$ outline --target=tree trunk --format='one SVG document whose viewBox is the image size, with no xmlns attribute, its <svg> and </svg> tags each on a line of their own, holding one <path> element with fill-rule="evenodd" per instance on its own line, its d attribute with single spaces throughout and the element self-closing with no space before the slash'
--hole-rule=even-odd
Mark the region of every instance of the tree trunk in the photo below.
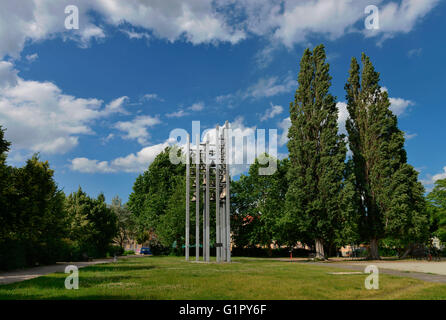
<svg viewBox="0 0 446 320">
<path fill-rule="evenodd" d="M 325 258 L 323 243 L 321 239 L 317 239 L 315 240 L 316 246 L 316 259 L 320 259 L 324 260 Z"/>
<path fill-rule="evenodd" d="M 370 246 L 367 259 L 368 258 L 370 260 L 379 260 L 381 259 L 379 255 L 378 248 L 378 239 L 374 238 L 370 240 Z"/>
<path fill-rule="evenodd" d="M 405 259 L 408 255 L 412 253 L 415 247 L 415 245 L 414 244 L 410 244 L 403 254 L 399 256 L 399 259 Z"/>
<path fill-rule="evenodd" d="M 272 244 L 271 242 L 268 246 L 268 253 L 267 253 L 269 257 L 272 257 L 272 246 L 271 248 Z"/>
</svg>

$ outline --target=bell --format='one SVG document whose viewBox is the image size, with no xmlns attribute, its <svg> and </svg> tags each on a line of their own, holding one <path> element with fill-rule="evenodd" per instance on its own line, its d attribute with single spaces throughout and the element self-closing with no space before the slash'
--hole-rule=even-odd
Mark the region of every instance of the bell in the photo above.
<svg viewBox="0 0 446 320">
<path fill-rule="evenodd" d="M 226 182 L 226 175 L 223 175 L 222 182 Z"/>
<path fill-rule="evenodd" d="M 193 196 L 191 200 L 192 202 L 196 202 L 196 194 L 194 191 Z"/>
<path fill-rule="evenodd" d="M 205 187 L 206 183 L 206 178 L 204 178 L 203 180 L 203 184 Z"/>
<path fill-rule="evenodd" d="M 215 201 L 215 195 L 212 193 L 210 196 L 210 201 Z"/>
<path fill-rule="evenodd" d="M 226 197 L 226 189 L 223 189 L 223 191 L 220 195 L 220 199 L 225 199 Z"/>
</svg>

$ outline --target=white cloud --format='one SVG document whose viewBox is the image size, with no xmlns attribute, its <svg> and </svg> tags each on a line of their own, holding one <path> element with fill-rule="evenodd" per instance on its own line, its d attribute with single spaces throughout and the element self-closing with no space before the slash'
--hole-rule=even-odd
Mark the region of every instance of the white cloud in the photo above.
<svg viewBox="0 0 446 320">
<path fill-rule="evenodd" d="M 70 164 L 71 170 L 86 173 L 106 173 L 129 172 L 140 172 L 146 169 L 159 153 L 163 151 L 167 147 L 176 142 L 167 140 L 162 143 L 145 147 L 136 153 L 132 153 L 126 156 L 116 158 L 108 161 L 104 161 L 79 157 L 71 160 Z M 231 165 L 231 175 L 237 175 L 244 172 L 249 168 L 249 164 L 245 163 L 248 158 L 243 147 L 239 149 L 236 145 L 232 150 L 232 158 L 235 163 Z M 236 137 L 246 137 L 255 135 L 256 131 L 256 127 L 249 127 L 245 126 L 243 117 L 238 117 L 232 122 L 228 124 L 232 130 L 232 135 Z M 215 126 L 202 134 L 202 141 L 215 141 L 216 131 Z M 220 130 L 222 130 L 223 125 L 220 125 Z M 267 135 L 266 139 L 270 139 Z M 245 151 L 248 152 L 253 149 Z"/>
<path fill-rule="evenodd" d="M 188 110 L 195 111 L 202 111 L 204 108 L 204 103 L 202 102 L 198 102 L 200 103 L 195 103 L 189 107 L 188 106 Z"/>
<path fill-rule="evenodd" d="M 76 146 L 80 135 L 94 133 L 90 126 L 95 120 L 123 111 L 119 103 L 115 101 L 103 108 L 103 100 L 92 98 L 87 99 L 79 98 L 63 93 L 61 89 L 51 82 L 42 82 L 25 80 L 19 77 L 11 62 L 0 61 L 0 117 L 2 125 L 7 128 L 6 138 L 12 142 L 15 149 L 24 149 L 36 152 L 55 153 L 64 153 Z"/>
<path fill-rule="evenodd" d="M 347 108 L 347 104 L 344 102 L 339 102 L 337 103 L 338 113 L 338 120 L 339 132 L 345 134 L 347 133 L 346 128 L 346 122 L 349 116 L 349 114 Z"/>
<path fill-rule="evenodd" d="M 185 111 L 181 109 L 179 110 L 171 113 L 167 113 L 166 116 L 168 118 L 178 118 L 186 116 L 190 114 L 190 113 Z"/>
<path fill-rule="evenodd" d="M 399 33 L 408 33 L 412 31 L 417 23 L 421 20 L 439 4 L 440 0 L 403 0 L 399 2 L 391 2 L 380 6 L 380 28 L 367 33 L 365 34 L 369 36 L 382 35 L 384 39 L 392 38 Z"/>
<path fill-rule="evenodd" d="M 231 106 L 235 105 L 246 99 L 253 99 L 255 100 L 263 98 L 269 98 L 278 95 L 290 92 L 297 89 L 297 81 L 292 78 L 290 74 L 289 74 L 284 77 L 280 78 L 276 76 L 266 77 L 258 79 L 256 83 L 247 88 L 243 90 L 239 90 L 236 92 L 223 95 L 217 96 L 215 100 L 219 103 L 227 103 Z"/>
<path fill-rule="evenodd" d="M 201 111 L 203 110 L 205 106 L 203 102 L 197 102 L 199 103 L 195 103 L 190 106 L 186 108 L 180 108 L 180 109 L 176 111 L 171 113 L 167 113 L 166 116 L 168 118 L 179 118 L 187 116 L 191 114 L 190 110 L 191 111 L 195 111 L 196 112 Z"/>
<path fill-rule="evenodd" d="M 446 167 L 444 167 L 443 170 L 443 172 L 435 175 L 432 177 L 432 181 L 435 182 L 439 180 L 441 180 L 446 179 Z"/>
<path fill-rule="evenodd" d="M 389 98 L 391 105 L 390 109 L 395 115 L 400 116 L 405 113 L 408 107 L 410 106 L 414 106 L 415 104 L 414 102 L 400 98 Z"/>
<path fill-rule="evenodd" d="M 443 169 L 443 172 L 441 172 L 432 176 L 433 175 L 427 174 L 426 177 L 427 175 L 426 179 L 424 179 L 420 180 L 425 187 L 426 187 L 427 191 L 431 191 L 433 189 L 433 185 L 434 185 L 436 181 L 446 179 L 446 165 Z"/>
<path fill-rule="evenodd" d="M 406 132 L 404 135 L 406 140 L 410 140 L 418 136 L 418 134 L 414 133 L 415 134 L 411 134 Z"/>
<path fill-rule="evenodd" d="M 156 156 L 164 150 L 169 144 L 167 142 L 151 146 L 145 147 L 136 153 L 132 153 L 124 157 L 120 157 L 110 161 L 105 161 L 93 160 L 86 158 L 76 158 L 71 160 L 70 166 L 72 170 L 84 173 L 105 173 L 128 172 L 141 172 L 147 169 L 151 162 L 152 163 Z"/>
<path fill-rule="evenodd" d="M 147 40 L 151 38 L 150 34 L 149 34 L 146 32 L 138 32 L 133 29 L 130 30 L 122 29 L 120 31 L 127 35 L 130 39 L 139 39 L 137 40 L 143 39 L 147 39 Z"/>
<path fill-rule="evenodd" d="M 268 108 L 265 112 L 260 118 L 260 121 L 265 121 L 269 119 L 271 119 L 280 114 L 283 112 L 283 107 L 279 105 L 273 105 L 271 102 L 271 108 Z"/>
<path fill-rule="evenodd" d="M 106 113 L 126 113 L 125 109 L 124 108 L 124 104 L 130 99 L 126 96 L 123 96 L 112 101 L 108 104 L 106 105 L 105 110 Z"/>
<path fill-rule="evenodd" d="M 245 98 L 252 98 L 256 99 L 275 96 L 276 95 L 292 91 L 292 90 L 297 88 L 297 81 L 293 79 L 289 74 L 288 76 L 281 80 L 277 77 L 262 78 L 256 83 L 252 86 L 248 88 L 244 95 Z"/>
<path fill-rule="evenodd" d="M 115 124 L 115 128 L 126 133 L 123 137 L 125 139 L 134 139 L 138 141 L 142 145 L 148 144 L 148 139 L 150 135 L 147 129 L 161 123 L 158 117 L 144 116 L 139 116 L 131 121 L 125 121 L 119 122 Z"/>
<path fill-rule="evenodd" d="M 423 49 L 422 48 L 418 48 L 416 49 L 412 49 L 408 51 L 407 56 L 410 58 L 417 57 L 421 56 L 421 55 L 423 51 Z"/>
<path fill-rule="evenodd" d="M 163 101 L 165 100 L 160 97 L 159 96 L 159 95 L 155 93 L 151 93 L 149 94 L 145 94 L 142 98 L 142 100 L 148 101 L 152 100 L 156 100 Z"/>
<path fill-rule="evenodd" d="M 283 119 L 279 124 L 279 126 L 282 130 L 282 132 L 279 139 L 279 145 L 281 146 L 285 145 L 288 141 L 288 133 L 289 129 L 291 126 L 291 121 L 290 117 Z"/>
<path fill-rule="evenodd" d="M 38 59 L 38 55 L 37 53 L 33 53 L 35 54 L 26 55 L 26 57 L 25 57 L 27 61 L 31 63 L 37 60 Z"/>
<path fill-rule="evenodd" d="M 6 55 L 17 58 L 27 41 L 36 42 L 56 36 L 77 41 L 83 47 L 87 47 L 91 39 L 105 38 L 104 27 L 96 25 L 90 12 L 97 12 L 106 24 L 119 28 L 133 39 L 156 37 L 170 41 L 186 41 L 194 44 L 226 42 L 235 44 L 251 35 L 263 37 L 270 43 L 281 43 L 289 47 L 298 44 L 307 44 L 310 36 L 316 34 L 332 40 L 337 39 L 348 33 L 361 32 L 367 37 L 380 37 L 381 41 L 401 33 L 409 33 L 430 12 L 436 7 L 440 0 L 401 0 L 390 2 L 379 0 L 373 1 L 380 9 L 380 29 L 372 31 L 364 30 L 364 8 L 370 4 L 370 0 L 246 0 L 242 1 L 228 0 L 198 0 L 185 2 L 180 0 L 159 1 L 139 0 L 78 0 L 74 3 L 79 9 L 81 28 L 77 30 L 66 30 L 63 23 L 65 6 L 73 4 L 70 0 L 21 0 L 21 5 L 17 6 L 17 0 L 3 0 L 0 5 L 0 59 Z M 267 48 L 260 59 L 267 64 L 271 52 Z M 123 24 L 129 28 L 122 29 Z"/>
</svg>

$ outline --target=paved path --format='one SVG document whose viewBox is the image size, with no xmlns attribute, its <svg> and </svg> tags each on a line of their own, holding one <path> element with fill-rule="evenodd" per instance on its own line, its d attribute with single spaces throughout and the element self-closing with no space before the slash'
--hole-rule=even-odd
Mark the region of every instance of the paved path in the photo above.
<svg viewBox="0 0 446 320">
<path fill-rule="evenodd" d="M 92 261 L 86 262 L 62 262 L 52 265 L 37 267 L 11 271 L 3 273 L 0 273 L 0 285 L 18 282 L 35 278 L 41 276 L 57 272 L 64 272 L 67 265 L 74 265 L 80 268 L 92 265 L 105 263 L 109 263 L 113 262 L 113 258 L 108 259 L 96 259 Z M 135 257 L 133 256 L 127 256 L 123 257 L 118 258 L 124 258 Z"/>
<path fill-rule="evenodd" d="M 369 262 L 366 261 L 362 262 L 353 262 L 349 263 L 335 262 L 319 262 L 311 263 L 309 264 L 353 270 L 364 272 L 366 265 L 376 265 L 381 273 L 404 277 L 408 277 L 430 282 L 442 283 L 446 283 L 446 262 L 377 262 L 371 261 Z"/>
</svg>

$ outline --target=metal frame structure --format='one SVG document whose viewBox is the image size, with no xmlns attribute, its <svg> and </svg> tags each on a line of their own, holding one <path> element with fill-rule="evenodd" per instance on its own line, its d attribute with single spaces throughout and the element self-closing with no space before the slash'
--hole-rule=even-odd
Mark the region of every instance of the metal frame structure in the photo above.
<svg viewBox="0 0 446 320">
<path fill-rule="evenodd" d="M 229 146 L 228 142 L 229 136 L 229 125 L 227 121 L 221 131 L 218 125 L 216 128 L 216 140 L 214 145 L 208 141 L 201 143 L 199 135 L 196 135 L 194 149 L 191 145 L 189 135 L 187 135 L 186 154 L 186 216 L 185 257 L 186 261 L 190 261 L 190 206 L 191 202 L 195 202 L 195 260 L 200 262 L 200 212 L 202 209 L 202 235 L 203 249 L 202 251 L 203 261 L 210 262 L 210 206 L 211 202 L 215 201 L 215 207 L 216 239 L 215 243 L 216 251 L 216 258 L 217 262 L 231 262 L 230 215 L 230 188 L 229 165 Z M 191 190 L 195 190 L 191 199 Z M 194 182 L 191 189 L 191 179 Z"/>
</svg>

